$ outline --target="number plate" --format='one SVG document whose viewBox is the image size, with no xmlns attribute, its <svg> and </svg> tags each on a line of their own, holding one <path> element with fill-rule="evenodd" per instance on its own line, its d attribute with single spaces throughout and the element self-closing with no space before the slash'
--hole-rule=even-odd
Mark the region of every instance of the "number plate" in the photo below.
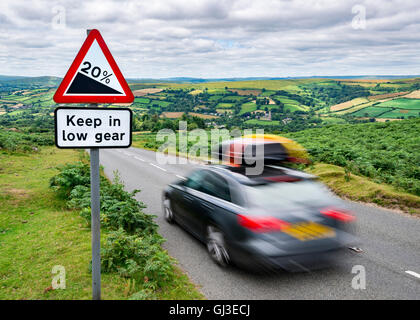
<svg viewBox="0 0 420 320">
<path fill-rule="evenodd" d="M 318 239 L 329 238 L 335 237 L 335 232 L 332 228 L 313 222 L 302 222 L 291 225 L 289 227 L 283 230 L 283 232 L 301 241 L 305 241 Z"/>
</svg>

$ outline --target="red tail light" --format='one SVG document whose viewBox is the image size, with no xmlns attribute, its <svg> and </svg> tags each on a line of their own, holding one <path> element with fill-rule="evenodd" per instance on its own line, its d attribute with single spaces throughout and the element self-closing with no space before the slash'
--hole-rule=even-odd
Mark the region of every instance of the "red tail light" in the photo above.
<svg viewBox="0 0 420 320">
<path fill-rule="evenodd" d="M 264 217 L 250 216 L 238 215 L 239 223 L 242 226 L 252 231 L 257 232 L 269 232 L 280 231 L 286 228 L 290 225 L 289 223 L 279 219 L 272 217 Z"/>
<path fill-rule="evenodd" d="M 327 208 L 320 211 L 324 215 L 334 219 L 339 220 L 343 222 L 350 222 L 356 219 L 355 218 L 355 217 L 342 210 L 340 210 L 333 208 Z"/>
</svg>

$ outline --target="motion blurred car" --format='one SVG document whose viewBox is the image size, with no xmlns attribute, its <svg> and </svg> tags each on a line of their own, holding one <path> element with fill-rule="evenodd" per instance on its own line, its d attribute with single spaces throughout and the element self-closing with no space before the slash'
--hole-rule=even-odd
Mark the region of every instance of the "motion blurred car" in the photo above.
<svg viewBox="0 0 420 320">
<path fill-rule="evenodd" d="M 250 134 L 231 140 L 224 141 L 215 147 L 212 151 L 212 157 L 230 166 L 244 166 L 251 165 L 257 161 L 263 160 L 265 164 L 290 163 L 309 163 L 309 157 L 305 149 L 293 140 L 280 136 L 268 134 Z"/>
<path fill-rule="evenodd" d="M 171 223 L 176 222 L 204 243 L 212 259 L 223 268 L 231 263 L 247 269 L 258 270 L 272 270 L 305 271 L 329 266 L 342 250 L 356 241 L 355 237 L 348 230 L 354 218 L 344 207 L 342 202 L 330 193 L 326 187 L 317 181 L 316 177 L 300 171 L 276 165 L 265 165 L 262 173 L 255 176 L 246 176 L 244 166 L 208 165 L 196 170 L 185 180 L 181 180 L 167 186 L 163 193 L 163 207 L 165 219 Z"/>
</svg>

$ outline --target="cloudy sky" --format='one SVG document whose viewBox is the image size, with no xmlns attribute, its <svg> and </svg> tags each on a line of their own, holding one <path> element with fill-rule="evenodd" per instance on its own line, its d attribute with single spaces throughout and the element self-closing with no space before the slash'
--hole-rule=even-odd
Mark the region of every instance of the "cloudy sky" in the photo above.
<svg viewBox="0 0 420 320">
<path fill-rule="evenodd" d="M 47 75 L 64 76 L 85 38 L 87 28 L 99 29 L 125 76 L 131 78 L 197 77 L 205 78 L 267 76 L 271 77 L 329 75 L 399 75 L 420 74 L 420 0 L 284 0 L 280 1 L 222 0 L 149 0 L 145 1 L 77 0 L 65 1 L 45 0 L 0 0 L 0 74 L 34 76 Z"/>
</svg>

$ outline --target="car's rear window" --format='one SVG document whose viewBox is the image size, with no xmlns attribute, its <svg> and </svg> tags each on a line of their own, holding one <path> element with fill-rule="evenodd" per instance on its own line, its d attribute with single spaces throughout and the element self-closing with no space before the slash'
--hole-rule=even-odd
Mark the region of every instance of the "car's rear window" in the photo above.
<svg viewBox="0 0 420 320">
<path fill-rule="evenodd" d="M 332 195 L 326 187 L 320 183 L 306 180 L 289 183 L 283 182 L 252 186 L 245 186 L 248 200 L 252 206 L 257 206 L 264 207 L 268 209 L 272 208 L 275 209 L 285 207 L 294 207 L 303 204 L 310 206 L 316 206 L 326 202 L 331 202 L 333 199 Z"/>
</svg>

